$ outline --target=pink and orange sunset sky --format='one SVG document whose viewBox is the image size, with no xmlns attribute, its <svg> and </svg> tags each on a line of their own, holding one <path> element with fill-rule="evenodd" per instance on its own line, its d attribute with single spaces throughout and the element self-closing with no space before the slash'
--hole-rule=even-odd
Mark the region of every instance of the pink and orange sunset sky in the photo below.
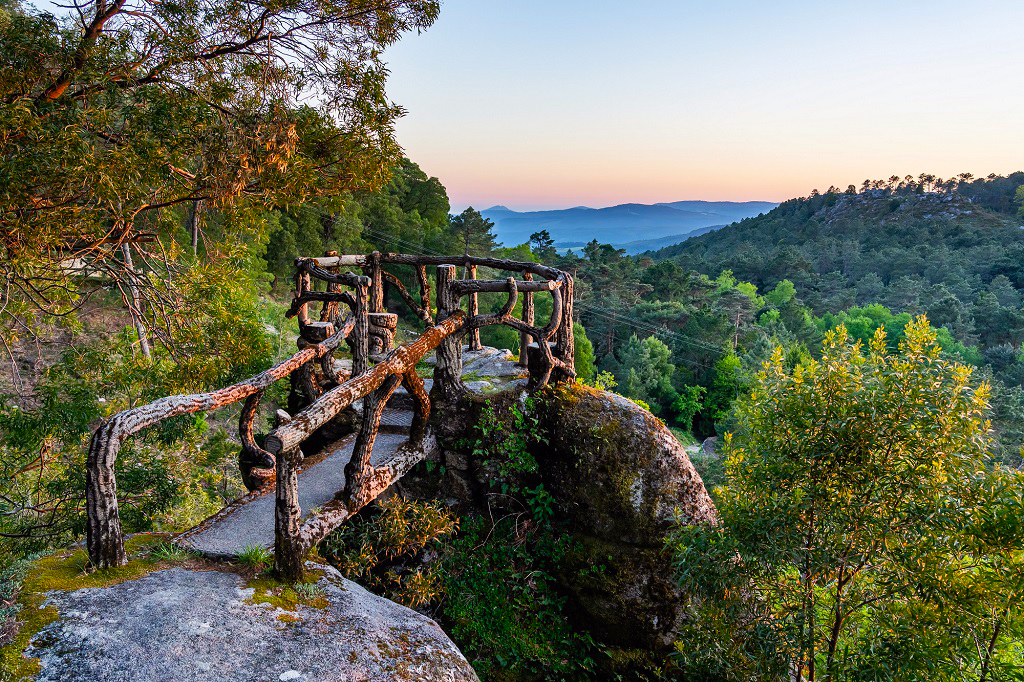
<svg viewBox="0 0 1024 682">
<path fill-rule="evenodd" d="M 681 200 L 778 200 L 894 174 L 1008 173 L 1024 168 L 1024 49 L 1024 3 L 1019 0 L 864 0 L 860 2 L 652 0 L 630 3 L 601 0 L 444 0 L 439 21 L 424 34 L 408 36 L 386 53 L 392 73 L 390 95 L 409 110 L 397 130 L 408 155 L 447 186 L 454 210 L 502 204 L 518 210 Z"/>
</svg>

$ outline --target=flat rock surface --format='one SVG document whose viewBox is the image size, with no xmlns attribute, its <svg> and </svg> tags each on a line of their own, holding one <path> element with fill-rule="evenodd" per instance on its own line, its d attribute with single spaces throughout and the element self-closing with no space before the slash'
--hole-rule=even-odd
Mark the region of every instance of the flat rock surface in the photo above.
<svg viewBox="0 0 1024 682">
<path fill-rule="evenodd" d="M 479 679 L 462 655 L 435 622 L 418 613 L 370 593 L 330 568 L 317 566 L 324 573 L 318 582 L 326 597 L 325 607 L 298 605 L 293 612 L 250 601 L 254 590 L 246 588 L 244 579 L 235 573 L 170 568 L 110 587 L 51 592 L 48 597 L 61 616 L 34 637 L 26 655 L 40 658 L 41 671 L 37 679 L 42 682 L 180 682 L 203 679 L 224 682 L 288 681 L 301 682 L 359 682 L 405 680 L 459 682 Z"/>
<path fill-rule="evenodd" d="M 271 549 L 274 544 L 274 513 L 275 497 L 272 489 L 262 494 L 243 498 L 244 502 L 229 508 L 226 514 L 187 533 L 177 540 L 179 545 L 212 557 L 234 557 L 249 544 Z M 298 485 L 300 506 L 305 514 L 333 499 L 336 494 L 344 488 L 345 481 L 344 468 L 351 458 L 356 435 L 351 435 L 338 442 L 326 457 L 300 472 Z M 375 466 L 380 466 L 408 439 L 407 435 L 382 432 L 376 436 L 371 462 Z"/>
</svg>

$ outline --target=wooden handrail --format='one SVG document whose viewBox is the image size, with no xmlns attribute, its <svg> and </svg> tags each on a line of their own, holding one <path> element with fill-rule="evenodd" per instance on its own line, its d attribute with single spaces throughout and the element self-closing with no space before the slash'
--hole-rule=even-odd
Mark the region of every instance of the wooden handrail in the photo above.
<svg viewBox="0 0 1024 682">
<path fill-rule="evenodd" d="M 92 434 L 87 462 L 87 546 L 91 564 L 100 569 L 126 564 L 114 467 L 121 444 L 139 431 L 174 416 L 215 409 L 245 400 L 239 421 L 243 465 L 254 467 L 252 479 L 266 480 L 276 472 L 276 568 L 285 577 L 298 577 L 305 554 L 324 536 L 374 498 L 420 459 L 432 403 L 414 367 L 430 352 L 436 350 L 435 389 L 444 400 L 457 399 L 462 392 L 462 336 L 489 325 L 503 324 L 519 331 L 524 342 L 521 358 L 526 356 L 525 341 L 532 338 L 539 346 L 538 367 L 531 367 L 531 385 L 542 385 L 552 378 L 574 377 L 572 346 L 572 276 L 544 265 L 491 258 L 414 256 L 377 252 L 367 255 L 296 259 L 296 293 L 287 315 L 299 317 L 301 350 L 290 358 L 245 381 L 213 392 L 168 397 L 113 415 Z M 363 420 L 346 473 L 346 491 L 301 525 L 296 476 L 300 444 L 359 398 L 364 400 Z M 384 406 L 399 383 L 416 399 L 411 440 L 387 466 L 375 469 L 369 462 Z M 386 281 L 395 286 L 405 303 L 429 326 L 418 338 L 391 351 L 371 367 L 368 345 L 372 337 L 389 346 L 392 334 L 380 335 L 385 316 L 382 283 Z M 252 428 L 263 392 L 274 382 L 290 375 L 311 402 L 268 435 L 262 448 L 257 445 Z M 382 269 L 385 264 L 414 266 L 420 289 L 419 305 L 398 277 Z M 506 292 L 509 298 L 498 313 L 479 314 L 472 302 L 478 293 Z M 343 341 L 351 343 L 353 360 L 351 376 L 344 381 L 334 370 L 332 356 Z M 534 324 L 533 294 L 546 291 L 552 293 L 552 315 L 544 328 Z M 474 280 L 477 266 L 522 273 L 525 279 Z M 430 283 L 425 269 L 437 265 L 437 320 L 430 310 Z M 336 272 L 345 265 L 365 268 L 371 276 Z M 318 322 L 311 321 L 307 305 L 323 303 Z M 524 296 L 522 321 L 512 316 L 520 293 Z M 343 321 L 338 318 L 338 307 L 342 302 L 352 310 Z M 464 266 L 471 279 L 456 280 L 456 266 Z M 314 280 L 327 282 L 327 291 L 314 291 Z M 470 296 L 469 312 L 460 309 L 460 298 Z"/>
<path fill-rule="evenodd" d="M 127 562 L 117 500 L 117 488 L 114 467 L 121 445 L 130 437 L 146 428 L 172 417 L 220 408 L 243 400 L 267 388 L 278 380 L 288 376 L 302 366 L 334 351 L 345 338 L 345 333 L 338 333 L 323 342 L 300 351 L 288 359 L 245 381 L 211 392 L 164 397 L 145 405 L 118 413 L 107 420 L 95 431 L 91 439 L 87 460 L 86 481 L 86 505 L 87 513 L 86 542 L 91 564 L 98 569 L 123 565 Z"/>
</svg>

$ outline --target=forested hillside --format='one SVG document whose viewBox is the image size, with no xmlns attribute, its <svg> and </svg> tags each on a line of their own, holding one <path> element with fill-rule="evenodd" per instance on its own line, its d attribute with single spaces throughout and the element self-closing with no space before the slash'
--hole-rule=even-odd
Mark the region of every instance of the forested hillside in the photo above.
<svg viewBox="0 0 1024 682">
<path fill-rule="evenodd" d="M 946 350 L 995 378 L 995 418 L 1002 441 L 1001 455 L 1018 462 L 1024 409 L 1024 358 L 1019 347 L 1024 336 L 1024 235 L 1019 214 L 1024 173 L 974 180 L 964 175 L 947 182 L 932 176 L 869 182 L 842 192 L 835 189 L 788 201 L 772 211 L 662 250 L 631 258 L 613 247 L 591 242 L 580 259 L 566 258 L 563 265 L 576 268 L 581 285 L 580 317 L 594 345 L 599 369 L 612 372 L 622 393 L 649 402 L 657 414 L 700 436 L 712 435 L 727 425 L 729 406 L 777 344 L 784 348 L 791 364 L 815 353 L 825 332 L 843 322 L 854 336 L 867 343 L 876 328 L 885 326 L 894 349 L 912 315 L 925 314 L 939 329 L 940 343 Z"/>
</svg>

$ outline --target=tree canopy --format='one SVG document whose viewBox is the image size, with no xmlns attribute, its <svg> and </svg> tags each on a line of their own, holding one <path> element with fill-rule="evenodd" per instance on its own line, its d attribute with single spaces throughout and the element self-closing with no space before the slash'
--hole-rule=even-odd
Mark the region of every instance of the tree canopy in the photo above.
<svg viewBox="0 0 1024 682">
<path fill-rule="evenodd" d="M 9 0 L 0 3 L 0 135 L 4 141 L 0 173 L 0 268 L 8 298 L 5 314 L 17 314 L 20 305 L 63 314 L 77 301 L 76 277 L 90 271 L 117 278 L 133 270 L 130 253 L 119 246 L 151 244 L 151 256 L 172 263 L 177 253 L 168 240 L 182 229 L 188 210 L 198 211 L 201 201 L 224 212 L 228 230 L 251 230 L 253 211 L 380 186 L 400 154 L 392 126 L 403 110 L 387 98 L 382 51 L 403 33 L 428 27 L 437 15 L 439 3 L 431 0 L 286 0 L 269 4 L 237 0 L 172 3 L 114 0 L 75 0 L 64 17 L 33 10 Z"/>
<path fill-rule="evenodd" d="M 1019 472 L 986 468 L 990 438 L 987 411 L 990 387 L 984 382 L 972 387 L 970 368 L 943 358 L 933 329 L 920 317 L 908 323 L 898 352 L 890 349 L 884 330 L 878 329 L 866 348 L 840 328 L 827 334 L 821 358 L 789 368 L 779 349 L 758 376 L 749 395 L 738 402 L 736 434 L 727 440 L 727 480 L 717 493 L 722 528 L 681 527 L 675 540 L 683 583 L 707 600 L 699 628 L 732 630 L 739 645 L 728 654 L 697 646 L 680 651 L 692 666 L 722 670 L 724 679 L 776 679 L 786 666 L 796 679 L 927 679 L 932 680 L 993 679 L 994 670 L 1013 661 L 1013 643 L 1002 636 L 1019 629 L 1023 536 L 1014 512 L 1021 496 Z"/>
</svg>

